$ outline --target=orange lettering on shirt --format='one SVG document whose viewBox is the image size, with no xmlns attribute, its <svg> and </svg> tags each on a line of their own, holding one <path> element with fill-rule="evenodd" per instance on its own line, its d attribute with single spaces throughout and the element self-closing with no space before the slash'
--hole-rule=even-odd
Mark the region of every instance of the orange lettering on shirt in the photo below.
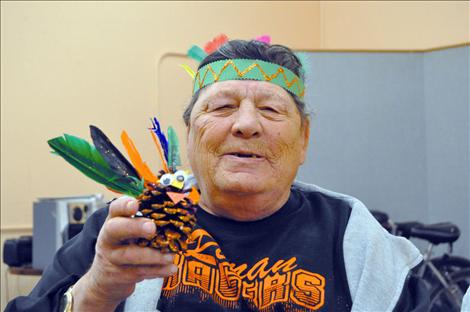
<svg viewBox="0 0 470 312">
<path fill-rule="evenodd" d="M 207 232 L 201 229 L 196 229 L 191 236 L 192 242 L 189 249 L 182 254 L 176 254 L 174 263 L 179 267 L 178 273 L 165 279 L 163 290 L 163 295 L 167 297 L 182 293 L 194 293 L 194 287 L 199 288 L 200 300 L 206 300 L 210 297 L 217 303 L 230 310 L 239 307 L 238 301 L 242 298 L 246 299 L 250 308 L 266 311 L 271 311 L 274 304 L 283 302 L 300 306 L 315 311 L 324 305 L 325 289 L 325 279 L 322 275 L 297 268 L 296 257 L 292 257 L 287 260 L 279 260 L 270 266 L 270 259 L 266 257 L 260 260 L 250 267 L 245 263 L 238 265 L 228 262 L 217 244 Z"/>
<path fill-rule="evenodd" d="M 324 291 L 325 281 L 324 277 L 318 274 L 299 269 L 293 272 L 292 281 L 293 290 L 290 297 L 296 304 L 315 310 L 323 306 L 324 302 Z"/>
<path fill-rule="evenodd" d="M 188 260 L 186 264 L 183 268 L 183 285 L 196 286 L 200 288 L 211 295 L 213 292 L 215 278 L 215 269 L 205 264 L 198 261 L 192 260 Z"/>
<path fill-rule="evenodd" d="M 217 277 L 215 290 L 217 295 L 224 300 L 233 301 L 238 300 L 240 295 L 241 289 L 241 279 L 238 275 L 231 271 L 230 266 L 228 262 L 221 262 L 219 265 L 218 273 L 220 273 L 215 276 Z"/>
<path fill-rule="evenodd" d="M 259 288 L 260 294 L 260 309 L 266 308 L 268 306 L 277 302 L 287 302 L 289 295 L 289 291 L 288 291 L 290 280 L 290 273 L 284 274 L 276 274 L 272 276 L 267 276 L 263 279 Z"/>
<path fill-rule="evenodd" d="M 259 285 L 258 281 L 255 281 L 251 283 L 244 281 L 243 280 L 242 287 L 242 296 L 247 299 L 249 299 L 253 303 L 255 307 L 259 307 L 259 302 L 258 293 Z"/>
</svg>

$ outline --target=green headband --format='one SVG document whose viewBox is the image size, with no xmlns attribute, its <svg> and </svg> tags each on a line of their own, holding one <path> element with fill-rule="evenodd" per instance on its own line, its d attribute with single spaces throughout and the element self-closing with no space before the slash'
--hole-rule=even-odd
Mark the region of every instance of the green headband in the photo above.
<svg viewBox="0 0 470 312">
<path fill-rule="evenodd" d="M 194 83 L 193 94 L 204 87 L 215 82 L 234 80 L 250 80 L 267 81 L 275 84 L 296 95 L 301 98 L 304 96 L 305 88 L 302 79 L 300 78 L 290 70 L 280 65 L 260 60 L 248 59 L 227 59 L 213 62 L 206 65 L 199 69 L 194 78 Z"/>
</svg>

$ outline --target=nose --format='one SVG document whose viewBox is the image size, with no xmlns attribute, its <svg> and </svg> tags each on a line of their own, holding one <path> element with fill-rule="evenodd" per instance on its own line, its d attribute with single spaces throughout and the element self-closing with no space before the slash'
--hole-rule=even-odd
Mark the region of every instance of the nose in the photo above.
<svg viewBox="0 0 470 312">
<path fill-rule="evenodd" d="M 237 112 L 234 117 L 236 117 L 232 126 L 232 133 L 235 137 L 246 138 L 259 137 L 262 129 L 257 111 L 254 104 L 250 102 L 242 102 L 239 107 Z"/>
</svg>

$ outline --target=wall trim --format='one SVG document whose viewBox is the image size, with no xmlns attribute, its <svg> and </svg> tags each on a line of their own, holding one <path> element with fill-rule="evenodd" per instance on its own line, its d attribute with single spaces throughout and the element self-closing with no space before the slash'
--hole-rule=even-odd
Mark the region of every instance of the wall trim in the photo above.
<svg viewBox="0 0 470 312">
<path fill-rule="evenodd" d="M 436 51 L 462 47 L 470 46 L 470 42 L 465 42 L 463 43 L 454 44 L 452 45 L 440 46 L 424 49 L 321 49 L 323 48 L 315 49 L 311 49 L 293 48 L 293 52 L 328 52 L 361 53 L 419 53 L 432 52 Z M 157 63 L 158 68 L 165 58 L 170 57 L 187 57 L 187 53 L 175 52 L 166 52 L 159 55 Z"/>
<path fill-rule="evenodd" d="M 441 46 L 424 49 L 320 49 L 294 49 L 294 51 L 301 52 L 345 52 L 368 53 L 423 53 L 449 49 L 453 48 L 457 48 L 461 47 L 470 46 L 470 42 L 466 42 L 464 43 L 460 43 L 451 45 Z"/>
<path fill-rule="evenodd" d="M 33 227 L 30 225 L 17 225 L 13 226 L 4 226 L 0 227 L 0 232 L 14 232 L 25 231 L 31 232 L 33 231 Z"/>
</svg>

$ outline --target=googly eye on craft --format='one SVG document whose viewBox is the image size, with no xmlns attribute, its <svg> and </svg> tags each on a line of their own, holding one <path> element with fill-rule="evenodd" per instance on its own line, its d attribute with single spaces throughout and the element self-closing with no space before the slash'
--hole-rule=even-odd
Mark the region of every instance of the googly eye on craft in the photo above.
<svg viewBox="0 0 470 312">
<path fill-rule="evenodd" d="M 175 176 L 172 174 L 167 173 L 162 176 L 159 181 L 162 185 L 167 186 L 171 185 L 171 183 L 175 180 Z"/>
<path fill-rule="evenodd" d="M 171 185 L 172 186 L 176 188 L 181 190 L 183 188 L 185 180 L 187 180 L 188 176 L 188 173 L 182 170 L 179 170 L 174 173 L 174 177 L 175 177 Z"/>
<path fill-rule="evenodd" d="M 175 179 L 179 182 L 184 182 L 188 177 L 188 173 L 186 171 L 182 170 L 179 170 L 174 173 L 174 175 Z"/>
<path fill-rule="evenodd" d="M 197 186 L 197 182 L 194 176 L 195 175 L 189 174 L 185 180 L 184 183 L 183 190 L 186 191 L 190 190 L 194 187 L 192 186 Z"/>
</svg>

